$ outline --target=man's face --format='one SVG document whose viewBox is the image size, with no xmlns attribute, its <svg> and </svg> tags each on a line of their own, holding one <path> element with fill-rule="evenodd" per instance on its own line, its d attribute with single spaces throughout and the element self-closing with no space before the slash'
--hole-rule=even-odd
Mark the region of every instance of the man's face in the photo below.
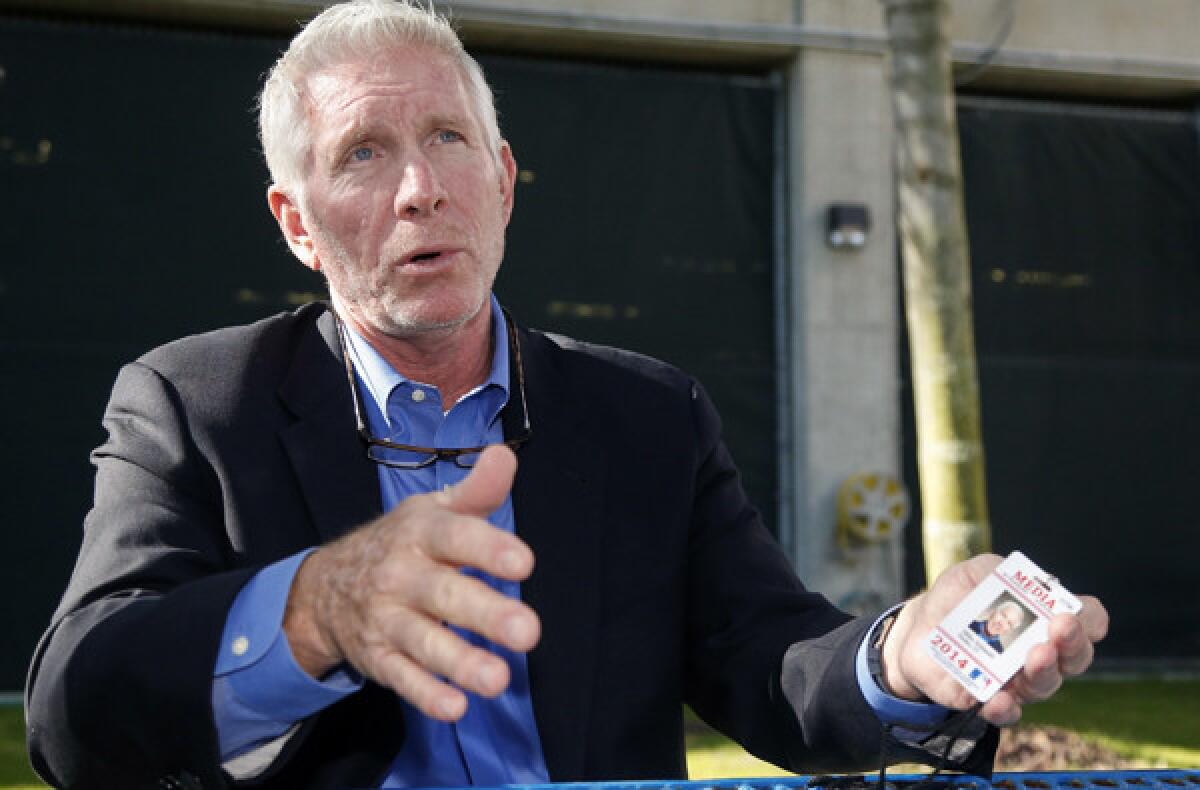
<svg viewBox="0 0 1200 790">
<path fill-rule="evenodd" d="M 516 167 L 506 143 L 497 157 L 467 92 L 463 76 L 451 57 L 423 47 L 376 54 L 317 72 L 306 81 L 312 145 L 305 169 L 303 200 L 297 212 L 280 211 L 276 204 L 292 205 L 289 198 L 272 193 L 270 202 L 292 247 L 305 264 L 325 273 L 335 299 L 357 323 L 394 337 L 408 337 L 435 329 L 456 328 L 480 314 L 503 256 L 505 229 L 510 216 Z"/>
<path fill-rule="evenodd" d="M 990 636 L 1000 636 L 1016 628 L 1021 624 L 1022 618 L 1018 610 L 1013 607 L 1002 607 L 991 614 L 988 619 L 986 629 Z"/>
</svg>

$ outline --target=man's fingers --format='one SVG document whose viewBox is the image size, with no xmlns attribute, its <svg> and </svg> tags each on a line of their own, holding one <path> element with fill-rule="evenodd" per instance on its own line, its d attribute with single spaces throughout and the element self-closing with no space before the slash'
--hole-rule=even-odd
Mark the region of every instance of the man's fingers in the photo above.
<svg viewBox="0 0 1200 790">
<path fill-rule="evenodd" d="M 1038 701 L 1048 698 L 1060 688 L 1063 679 L 1059 664 L 1060 654 L 1051 644 L 1043 643 L 1032 647 L 1027 655 L 1025 665 L 1014 679 L 1011 685 L 1023 702 Z"/>
<path fill-rule="evenodd" d="M 404 573 L 394 573 L 389 595 L 371 597 L 346 639 L 348 660 L 364 674 L 390 687 L 419 709 L 441 720 L 452 720 L 463 714 L 459 703 L 466 704 L 461 692 L 439 679 L 444 678 L 461 689 L 492 698 L 503 691 L 511 680 L 507 661 L 487 650 L 472 645 L 447 625 L 452 624 L 515 651 L 527 651 L 537 643 L 541 626 L 535 613 L 526 604 L 503 595 L 480 580 L 426 558 L 415 557 L 408 563 Z"/>
<path fill-rule="evenodd" d="M 1093 643 L 1103 640 L 1107 633 L 1109 624 L 1109 616 L 1103 604 L 1096 598 L 1092 596 L 1080 596 L 1082 607 L 1077 616 L 1088 639 Z"/>
<path fill-rule="evenodd" d="M 448 566 L 476 568 L 496 577 L 521 582 L 532 572 L 534 561 L 533 553 L 524 542 L 515 536 L 495 527 L 481 518 L 444 514 L 428 529 L 425 549 L 431 558 Z"/>
<path fill-rule="evenodd" d="M 486 518 L 503 504 L 511 489 L 516 471 L 516 457 L 510 449 L 503 445 L 492 445 L 482 452 L 467 477 L 457 484 L 438 494 L 441 504 L 456 513 Z"/>
<path fill-rule="evenodd" d="M 1077 616 L 1059 615 L 1052 620 L 1049 625 L 1050 644 L 1057 650 L 1057 667 L 1064 675 L 1071 676 L 1080 674 L 1089 667 L 1094 655 L 1093 643 L 1083 623 Z"/>
<path fill-rule="evenodd" d="M 476 568 L 497 577 L 515 581 L 525 580 L 532 571 L 534 558 L 532 553 L 520 539 L 488 524 L 483 520 L 503 504 L 511 489 L 516 469 L 516 459 L 511 450 L 504 445 L 494 445 L 485 449 L 466 478 L 456 485 L 433 494 L 433 501 L 450 512 L 463 518 L 443 518 L 427 532 L 428 549 L 434 558 L 450 565 Z"/>
<path fill-rule="evenodd" d="M 1018 722 L 1022 714 L 1022 708 L 1017 696 L 1008 690 L 1001 690 L 983 705 L 979 714 L 982 718 L 996 726 L 1001 727 L 1009 726 Z"/>
<path fill-rule="evenodd" d="M 510 679 L 507 662 L 485 650 L 470 645 L 445 624 L 454 625 L 513 651 L 526 652 L 536 644 L 541 633 L 538 618 L 526 604 L 508 597 L 461 569 L 473 568 L 495 578 L 517 581 L 527 578 L 533 567 L 533 554 L 520 539 L 488 523 L 485 518 L 503 504 L 509 493 L 517 465 L 510 449 L 498 445 L 482 451 L 474 468 L 460 484 L 446 490 L 409 499 L 374 523 L 315 553 L 331 557 L 322 567 L 317 624 L 311 631 L 326 634 L 340 652 L 326 649 L 321 670 L 332 660 L 346 660 L 367 676 L 390 687 L 423 712 L 440 720 L 456 720 L 466 709 L 466 698 L 460 688 L 491 697 L 503 691 Z"/>
<path fill-rule="evenodd" d="M 467 710 L 467 699 L 463 692 L 439 680 L 402 653 L 388 651 L 381 653 L 369 667 L 369 675 L 379 683 L 390 688 L 427 716 L 442 721 L 457 721 Z"/>
<path fill-rule="evenodd" d="M 394 649 L 404 654 L 427 672 L 447 679 L 459 687 L 487 697 L 495 697 L 507 687 L 510 677 L 509 668 L 505 660 L 485 650 L 471 645 L 444 625 L 428 618 L 413 616 L 392 621 L 386 628 L 385 637 Z"/>
<path fill-rule="evenodd" d="M 540 625 L 536 614 L 526 604 L 503 595 L 477 579 L 447 568 L 432 570 L 412 592 L 415 607 L 437 621 L 444 621 L 478 634 L 493 642 L 518 652 L 526 652 L 535 645 L 540 634 Z"/>
</svg>

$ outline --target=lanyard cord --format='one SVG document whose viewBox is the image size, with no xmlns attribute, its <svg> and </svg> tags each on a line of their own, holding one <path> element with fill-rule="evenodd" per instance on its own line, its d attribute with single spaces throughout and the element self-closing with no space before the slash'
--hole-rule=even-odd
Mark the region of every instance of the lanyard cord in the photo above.
<svg viewBox="0 0 1200 790">
<path fill-rule="evenodd" d="M 935 784 L 935 780 L 947 766 L 955 745 L 966 728 L 977 716 L 982 706 L 982 702 L 977 702 L 970 708 L 963 712 L 945 733 L 946 744 L 936 766 L 931 773 L 912 784 L 906 786 L 905 790 L 923 790 Z M 884 724 L 881 743 L 880 766 L 875 790 L 886 790 L 886 778 L 888 743 L 893 725 Z"/>
<path fill-rule="evenodd" d="M 951 755 L 963 732 L 979 713 L 983 703 L 977 703 L 970 708 L 957 715 L 944 733 L 935 731 L 931 737 L 941 734 L 946 738 L 946 744 L 933 771 L 920 779 L 904 785 L 904 790 L 926 790 L 936 784 L 936 780 L 946 768 Z M 811 778 L 805 786 L 810 789 L 821 787 L 827 790 L 868 790 L 872 785 L 863 775 L 850 775 L 842 776 L 820 775 Z M 883 724 L 881 731 L 880 764 L 877 779 L 874 783 L 874 790 L 887 790 L 888 746 L 892 736 L 893 725 Z"/>
</svg>

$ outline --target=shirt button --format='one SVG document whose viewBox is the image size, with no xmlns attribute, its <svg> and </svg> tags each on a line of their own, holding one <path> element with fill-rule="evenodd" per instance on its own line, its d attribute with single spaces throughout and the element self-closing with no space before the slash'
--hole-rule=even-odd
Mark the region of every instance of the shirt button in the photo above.
<svg viewBox="0 0 1200 790">
<path fill-rule="evenodd" d="M 241 656 L 245 655 L 249 648 L 250 644 L 249 639 L 244 636 L 238 636 L 233 641 L 231 645 L 232 653 L 236 656 Z"/>
<path fill-rule="evenodd" d="M 426 394 L 422 389 L 416 388 L 412 392 L 411 397 L 413 401 L 419 403 L 425 400 Z"/>
</svg>

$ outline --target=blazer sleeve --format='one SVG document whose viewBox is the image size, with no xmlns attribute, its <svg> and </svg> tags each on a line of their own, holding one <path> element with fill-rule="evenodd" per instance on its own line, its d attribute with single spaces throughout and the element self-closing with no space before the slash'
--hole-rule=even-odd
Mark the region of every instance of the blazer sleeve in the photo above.
<svg viewBox="0 0 1200 790">
<path fill-rule="evenodd" d="M 805 589 L 780 548 L 747 501 L 732 460 L 721 438 L 721 426 L 715 409 L 699 385 L 693 385 L 692 398 L 696 437 L 696 484 L 689 542 L 688 701 L 703 718 L 757 756 L 798 773 L 856 770 L 877 767 L 886 739 L 891 760 L 930 761 L 930 753 L 905 746 L 884 734 L 882 724 L 863 696 L 856 673 L 856 654 L 873 621 L 869 618 L 850 618 L 820 595 Z M 953 766 L 987 772 L 995 746 L 994 730 L 980 740 L 977 749 Z"/>
<path fill-rule="evenodd" d="M 700 716 L 760 758 L 797 772 L 862 767 L 876 758 L 879 726 L 869 727 L 871 713 L 853 679 L 853 651 L 868 624 L 852 620 L 821 596 L 804 588 L 781 549 L 745 497 L 735 465 L 721 438 L 721 424 L 715 409 L 699 384 L 691 387 L 696 476 L 689 540 L 688 701 Z M 802 673 L 812 692 L 795 711 L 779 683 L 784 655 L 795 644 L 805 653 Z"/>
<path fill-rule="evenodd" d="M 179 395 L 167 380 L 145 365 L 135 362 L 120 371 L 103 421 L 109 437 L 91 456 L 97 470 L 94 505 L 85 521 L 82 548 L 66 593 L 34 655 L 26 691 L 28 739 L 33 766 L 52 785 L 73 787 L 154 787 L 171 776 L 182 786 L 224 787 L 211 711 L 211 679 L 222 628 L 231 602 L 256 568 L 233 569 L 231 549 L 223 527 L 217 479 L 196 448 Z"/>
</svg>

